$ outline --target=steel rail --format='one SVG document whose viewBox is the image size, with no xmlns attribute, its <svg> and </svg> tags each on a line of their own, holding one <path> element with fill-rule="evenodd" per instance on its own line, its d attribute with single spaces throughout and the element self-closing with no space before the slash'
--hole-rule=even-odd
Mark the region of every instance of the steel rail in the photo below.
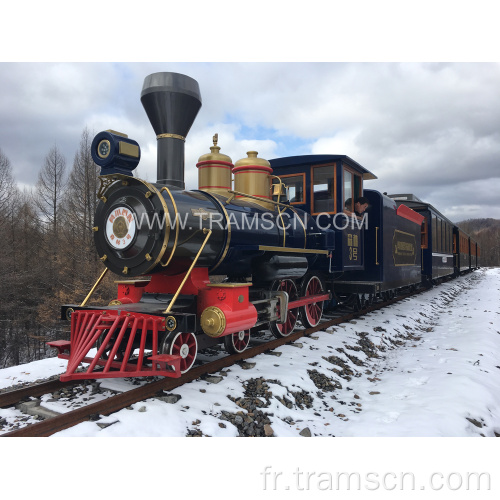
<svg viewBox="0 0 500 500">
<path fill-rule="evenodd" d="M 303 337 L 327 328 L 359 317 L 405 299 L 422 291 L 422 290 L 402 295 L 397 297 L 342 316 L 325 321 L 312 328 L 302 329 L 285 337 L 269 341 L 248 349 L 241 353 L 227 356 L 217 360 L 193 368 L 179 378 L 168 378 L 159 380 L 146 385 L 89 405 L 4 434 L 0 437 L 46 437 L 90 419 L 97 415 L 108 415 L 140 401 L 156 396 L 160 391 L 170 391 L 184 384 L 195 380 L 207 374 L 219 371 L 241 361 L 248 359 L 286 344 L 291 343 Z"/>
<path fill-rule="evenodd" d="M 76 384 L 73 382 L 62 382 L 59 380 L 53 380 L 51 381 L 45 382 L 34 385 L 21 388 L 0 393 L 0 408 L 11 406 L 18 403 L 25 398 L 31 397 L 35 397 Z"/>
</svg>

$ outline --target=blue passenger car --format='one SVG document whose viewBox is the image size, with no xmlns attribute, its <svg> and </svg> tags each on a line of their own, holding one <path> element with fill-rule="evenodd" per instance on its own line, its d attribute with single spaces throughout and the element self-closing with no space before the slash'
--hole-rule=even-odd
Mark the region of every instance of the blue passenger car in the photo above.
<svg viewBox="0 0 500 500">
<path fill-rule="evenodd" d="M 378 294 L 420 284 L 421 280 L 421 254 L 420 249 L 422 216 L 406 207 L 398 207 L 392 199 L 375 190 L 365 190 L 364 195 L 369 201 L 367 226 L 365 230 L 365 270 L 361 273 L 347 272 L 339 279 L 334 282 L 335 289 L 342 293 Z"/>
<path fill-rule="evenodd" d="M 471 267 L 471 242 L 469 236 L 462 230 L 455 225 L 453 233 L 454 237 L 454 251 L 455 273 L 456 275 L 463 274 L 470 271 Z"/>
<path fill-rule="evenodd" d="M 422 228 L 422 281 L 427 284 L 431 284 L 434 281 L 438 281 L 455 273 L 453 250 L 453 230 L 454 224 L 430 204 L 422 201 L 413 194 L 398 194 L 389 196 L 395 201 L 398 206 L 404 205 L 424 216 Z"/>
</svg>

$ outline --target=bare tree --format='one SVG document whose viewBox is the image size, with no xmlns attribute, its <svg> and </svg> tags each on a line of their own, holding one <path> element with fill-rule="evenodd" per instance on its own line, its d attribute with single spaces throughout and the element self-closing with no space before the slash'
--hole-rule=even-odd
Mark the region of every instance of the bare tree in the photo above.
<svg viewBox="0 0 500 500">
<path fill-rule="evenodd" d="M 5 220 L 6 215 L 6 211 L 8 207 L 9 201 L 13 193 L 15 185 L 12 174 L 12 169 L 10 161 L 0 148 L 0 227 L 2 226 Z"/>
<path fill-rule="evenodd" d="M 93 161 L 91 154 L 92 136 L 86 127 L 81 136 L 80 145 L 73 162 L 73 167 L 68 180 L 64 204 L 65 212 L 65 228 L 63 242 L 66 249 L 65 256 L 66 281 L 72 284 L 74 296 L 83 296 L 82 300 L 104 268 L 98 257 L 94 243 L 94 233 L 92 229 L 94 225 L 94 216 L 99 201 L 97 195 L 100 184 L 99 177 L 100 169 Z M 104 281 L 99 290 L 106 291 L 106 285 Z"/>
<path fill-rule="evenodd" d="M 36 187 L 35 203 L 42 221 L 49 225 L 51 238 L 57 243 L 59 230 L 59 211 L 65 182 L 66 160 L 55 145 L 50 150 L 45 158 L 44 163 L 38 177 L 38 181 Z"/>
<path fill-rule="evenodd" d="M 92 235 L 93 219 L 98 200 L 97 199 L 99 167 L 93 161 L 91 154 L 91 146 L 92 138 L 89 131 L 86 127 L 82 133 L 79 149 L 75 155 L 72 169 L 68 183 L 66 202 L 67 212 L 70 224 L 78 230 L 79 236 L 84 243 L 86 252 L 92 245 Z"/>
</svg>

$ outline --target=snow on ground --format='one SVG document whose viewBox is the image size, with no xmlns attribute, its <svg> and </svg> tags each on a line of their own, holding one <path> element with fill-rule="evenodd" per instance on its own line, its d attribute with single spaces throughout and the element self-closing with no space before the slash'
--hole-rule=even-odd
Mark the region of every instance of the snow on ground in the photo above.
<svg viewBox="0 0 500 500">
<path fill-rule="evenodd" d="M 493 436 L 500 433 L 500 276 L 500 269 L 483 269 L 442 285 L 392 306 L 280 348 L 272 354 L 265 354 L 216 374 L 223 377 L 219 384 L 200 379 L 172 391 L 181 397 L 174 405 L 158 399 L 149 399 L 101 419 L 100 424 L 113 424 L 103 428 L 95 422 L 85 422 L 55 434 L 55 437 L 81 436 L 122 437 L 184 436 L 188 435 L 221 436 L 251 435 L 259 428 L 276 437 L 311 436 L 456 436 Z M 0 370 L 0 387 L 4 388 L 64 372 L 66 361 L 54 358 Z M 111 379 L 101 382 L 102 393 L 90 401 L 111 395 L 103 389 L 126 390 L 135 388 L 129 379 Z M 54 411 L 66 412 L 72 406 L 48 396 L 43 397 L 42 405 Z M 0 419 L 14 422 L 17 410 L 0 409 Z"/>
<path fill-rule="evenodd" d="M 82 472 L 98 492 L 126 493 L 128 498 L 152 489 L 171 496 L 199 493 L 208 498 L 253 498 L 257 495 L 280 495 L 286 490 L 287 498 L 324 497 L 325 491 L 347 491 L 357 498 L 385 498 L 389 495 L 441 495 L 453 491 L 454 498 L 477 497 L 478 487 L 469 487 L 468 477 L 481 477 L 480 496 L 498 499 L 497 451 L 493 440 L 463 440 L 468 437 L 500 435 L 500 269 L 482 269 L 377 312 L 314 335 L 214 374 L 215 379 L 199 379 L 172 391 L 181 398 L 173 404 L 153 397 L 94 422 L 85 422 L 55 434 L 53 439 L 4 440 L 0 462 L 5 487 L 23 488 L 23 494 L 50 492 L 51 499 L 88 496 L 88 488 L 74 489 Z M 41 404 L 60 413 L 81 404 L 110 396 L 112 390 L 128 390 L 136 387 L 130 379 L 113 379 L 83 384 L 87 391 L 78 399 L 45 395 Z M 55 358 L 0 370 L 0 388 L 12 387 L 64 372 L 66 362 Z M 281 437 L 318 436 L 314 439 L 246 440 L 201 440 L 171 439 L 191 435 L 234 437 L 259 432 Z M 5 433 L 22 416 L 17 409 L 0 409 L 0 423 Z M 69 437 L 136 437 L 110 440 L 73 439 Z M 26 464 L 37 464 L 29 469 L 30 481 L 25 480 Z M 134 477 L 123 481 L 125 469 Z M 352 438 L 332 441 L 329 436 Z M 445 435 L 462 439 L 437 439 Z"/>
</svg>

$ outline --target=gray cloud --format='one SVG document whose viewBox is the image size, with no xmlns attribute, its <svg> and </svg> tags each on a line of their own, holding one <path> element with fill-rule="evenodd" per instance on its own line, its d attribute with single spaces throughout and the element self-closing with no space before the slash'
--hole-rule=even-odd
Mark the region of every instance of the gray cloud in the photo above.
<svg viewBox="0 0 500 500">
<path fill-rule="evenodd" d="M 157 71 L 174 71 L 187 74 L 199 82 L 204 104 L 186 142 L 186 181 L 189 188 L 196 188 L 197 171 L 194 166 L 199 156 L 207 152 L 214 132 L 219 132 L 221 149 L 235 161 L 245 156 L 246 150 L 256 148 L 262 157 L 283 156 L 310 153 L 347 154 L 380 177 L 365 186 L 390 192 L 412 192 L 432 203 L 453 220 L 482 216 L 500 218 L 500 209 L 497 205 L 500 181 L 500 64 L 486 63 L 418 64 L 370 63 L 240 63 L 80 63 L 76 64 L 2 63 L 0 67 L 0 146 L 13 164 L 16 181 L 33 186 L 46 153 L 56 142 L 71 166 L 84 126 L 95 132 L 109 128 L 125 132 L 140 143 L 144 154 L 138 171 L 151 180 L 155 180 L 155 137 L 139 99 L 144 76 Z"/>
</svg>

